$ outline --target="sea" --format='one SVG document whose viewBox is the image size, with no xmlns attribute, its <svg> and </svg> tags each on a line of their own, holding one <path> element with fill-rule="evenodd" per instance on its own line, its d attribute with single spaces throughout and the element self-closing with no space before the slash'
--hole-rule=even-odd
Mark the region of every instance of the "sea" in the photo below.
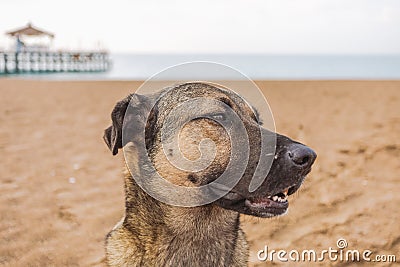
<svg viewBox="0 0 400 267">
<path fill-rule="evenodd" d="M 209 64 L 213 63 L 230 68 L 253 80 L 396 80 L 400 79 L 400 55 L 301 55 L 240 54 L 110 54 L 111 66 L 109 71 L 100 73 L 63 73 L 31 74 L 17 75 L 21 78 L 26 78 L 60 80 L 146 80 L 160 72 L 164 72 L 163 79 L 178 79 L 173 75 L 188 75 L 179 68 L 177 73 L 164 71 L 173 66 L 190 62 L 200 62 Z M 212 79 L 235 79 L 240 77 L 229 72 L 211 68 L 204 76 L 211 75 Z M 204 71 L 203 66 L 199 71 Z"/>
</svg>

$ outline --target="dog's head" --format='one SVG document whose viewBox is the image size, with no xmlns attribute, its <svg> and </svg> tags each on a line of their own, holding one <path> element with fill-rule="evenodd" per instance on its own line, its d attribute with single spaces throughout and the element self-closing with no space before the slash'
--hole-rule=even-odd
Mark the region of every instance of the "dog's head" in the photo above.
<svg viewBox="0 0 400 267">
<path fill-rule="evenodd" d="M 288 210 L 288 204 L 287 197 L 297 191 L 309 172 L 316 157 L 315 152 L 306 146 L 281 135 L 272 133 L 260 126 L 257 113 L 250 105 L 234 92 L 211 84 L 197 82 L 183 84 L 168 88 L 157 94 L 147 96 L 134 94 L 117 103 L 112 113 L 112 126 L 105 130 L 104 139 L 113 154 L 117 154 L 119 149 L 129 143 L 133 144 L 143 142 L 152 164 L 159 174 L 165 179 L 175 184 L 190 187 L 197 187 L 209 184 L 222 175 L 228 166 L 231 159 L 236 157 L 229 132 L 229 128 L 222 125 L 229 125 L 231 117 L 227 115 L 233 111 L 244 127 L 247 140 L 235 140 L 237 147 L 249 148 L 247 164 L 240 179 L 230 191 L 213 203 L 224 208 L 259 217 L 270 217 L 283 214 Z M 261 149 L 261 142 L 270 142 L 264 138 L 273 135 L 276 140 L 276 149 L 270 170 L 261 184 L 255 191 L 250 192 L 249 186 L 260 159 Z M 189 170 L 178 166 L 182 162 L 195 162 L 195 167 Z M 138 125 L 143 125 L 144 133 L 139 129 Z M 129 106 L 130 112 L 124 115 Z M 203 101 L 196 102 L 197 98 Z"/>
</svg>

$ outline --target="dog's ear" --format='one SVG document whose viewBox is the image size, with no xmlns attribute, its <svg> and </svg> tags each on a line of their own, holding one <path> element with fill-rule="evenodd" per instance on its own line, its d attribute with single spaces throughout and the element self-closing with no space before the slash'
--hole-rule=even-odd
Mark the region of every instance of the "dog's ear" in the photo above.
<svg viewBox="0 0 400 267">
<path fill-rule="evenodd" d="M 111 114 L 112 126 L 105 129 L 103 139 L 113 154 L 114 155 L 118 154 L 118 149 L 122 148 L 127 142 L 132 141 L 140 142 L 144 137 L 138 136 L 143 133 L 143 127 L 145 127 L 147 118 L 146 114 L 149 110 L 151 106 L 151 99 L 145 95 L 131 94 L 124 99 L 118 102 L 115 106 Z M 129 112 L 127 115 L 126 113 L 129 106 Z M 148 117 L 151 119 L 152 115 Z"/>
<path fill-rule="evenodd" d="M 103 138 L 105 142 L 111 151 L 114 156 L 118 153 L 118 149 L 122 148 L 122 130 L 124 119 L 125 113 L 132 98 L 133 94 L 131 94 L 124 99 L 118 102 L 115 106 L 111 114 L 112 126 L 105 129 Z"/>
</svg>

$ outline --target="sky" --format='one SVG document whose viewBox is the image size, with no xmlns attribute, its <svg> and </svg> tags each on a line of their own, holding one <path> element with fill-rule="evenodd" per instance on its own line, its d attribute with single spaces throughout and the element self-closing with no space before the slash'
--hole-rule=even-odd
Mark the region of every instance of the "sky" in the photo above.
<svg viewBox="0 0 400 267">
<path fill-rule="evenodd" d="M 116 0 L 110 1 L 96 0 L 0 0 L 0 50 L 12 45 L 12 40 L 2 33 L 25 25 L 30 21 L 35 26 L 55 33 L 54 47 L 64 49 L 84 49 L 105 48 L 114 53 L 242 53 L 289 54 L 400 54 L 400 0 L 201 0 L 197 1 L 185 0 Z"/>
</svg>

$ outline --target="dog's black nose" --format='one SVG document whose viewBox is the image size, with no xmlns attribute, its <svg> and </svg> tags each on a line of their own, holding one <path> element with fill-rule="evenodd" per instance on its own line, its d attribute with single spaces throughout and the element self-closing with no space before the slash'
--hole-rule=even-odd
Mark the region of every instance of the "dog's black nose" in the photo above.
<svg viewBox="0 0 400 267">
<path fill-rule="evenodd" d="M 297 167 L 306 168 L 311 166 L 314 162 L 317 156 L 315 152 L 313 150 L 306 146 L 301 144 L 293 144 L 289 146 L 287 153 L 289 158 Z"/>
</svg>

